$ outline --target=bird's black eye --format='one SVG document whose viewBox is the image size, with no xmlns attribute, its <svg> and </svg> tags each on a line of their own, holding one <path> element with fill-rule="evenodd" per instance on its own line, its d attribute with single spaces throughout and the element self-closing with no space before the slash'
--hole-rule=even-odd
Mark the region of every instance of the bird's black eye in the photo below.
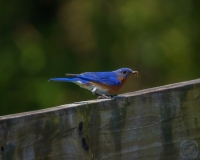
<svg viewBox="0 0 200 160">
<path fill-rule="evenodd" d="M 127 72 L 125 71 L 120 72 L 125 75 Z"/>
</svg>

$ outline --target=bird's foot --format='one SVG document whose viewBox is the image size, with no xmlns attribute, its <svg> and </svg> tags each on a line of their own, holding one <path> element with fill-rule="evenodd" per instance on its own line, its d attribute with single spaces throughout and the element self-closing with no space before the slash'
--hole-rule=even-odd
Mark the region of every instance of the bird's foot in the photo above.
<svg viewBox="0 0 200 160">
<path fill-rule="evenodd" d="M 105 95 L 100 95 L 100 97 L 99 95 L 97 99 L 114 99 L 114 96 L 110 95 L 111 96 Z"/>
<path fill-rule="evenodd" d="M 101 95 L 100 96 L 99 95 L 97 99 L 111 99 L 111 96 Z"/>
</svg>

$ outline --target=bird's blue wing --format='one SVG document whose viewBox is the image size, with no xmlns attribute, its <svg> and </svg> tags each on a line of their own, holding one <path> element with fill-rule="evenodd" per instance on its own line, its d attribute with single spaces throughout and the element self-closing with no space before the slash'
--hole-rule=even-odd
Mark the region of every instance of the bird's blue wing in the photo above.
<svg viewBox="0 0 200 160">
<path fill-rule="evenodd" d="M 117 74 L 113 72 L 87 72 L 83 73 L 76 76 L 81 79 L 90 81 L 97 82 L 105 84 L 112 86 L 118 86 L 122 83 L 118 80 L 117 75 Z"/>
</svg>

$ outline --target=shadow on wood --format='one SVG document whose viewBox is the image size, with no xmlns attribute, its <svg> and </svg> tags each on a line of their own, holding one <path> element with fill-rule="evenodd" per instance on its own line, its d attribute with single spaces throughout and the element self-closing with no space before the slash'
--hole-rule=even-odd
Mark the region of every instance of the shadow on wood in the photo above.
<svg viewBox="0 0 200 160">
<path fill-rule="evenodd" d="M 57 159 L 62 160 L 71 159 L 75 160 L 88 159 L 116 160 L 120 159 L 127 160 L 131 159 L 150 160 L 161 159 L 165 160 L 172 159 L 191 159 L 193 158 L 200 159 L 199 151 L 200 137 L 200 79 L 179 83 L 138 91 L 131 93 L 124 94 L 113 100 L 94 100 L 65 105 L 37 111 L 22 113 L 0 117 L 0 159 L 5 160 L 21 160 L 44 159 L 53 160 Z"/>
</svg>

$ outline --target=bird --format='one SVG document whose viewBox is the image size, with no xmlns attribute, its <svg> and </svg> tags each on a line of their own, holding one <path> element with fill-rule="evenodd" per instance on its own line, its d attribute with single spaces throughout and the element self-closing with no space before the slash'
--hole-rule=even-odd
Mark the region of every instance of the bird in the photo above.
<svg viewBox="0 0 200 160">
<path fill-rule="evenodd" d="M 128 68 L 121 68 L 114 71 L 104 72 L 86 72 L 79 74 L 65 74 L 66 77 L 64 78 L 50 78 L 49 81 L 66 82 L 72 82 L 78 85 L 83 88 L 87 89 L 93 93 L 93 94 L 98 96 L 97 100 L 98 99 L 105 99 L 109 98 L 113 99 L 113 97 L 117 96 L 117 94 L 121 89 L 130 77 L 132 75 L 136 75 L 134 76 L 138 77 L 138 71 L 133 71 L 132 69 Z"/>
</svg>

